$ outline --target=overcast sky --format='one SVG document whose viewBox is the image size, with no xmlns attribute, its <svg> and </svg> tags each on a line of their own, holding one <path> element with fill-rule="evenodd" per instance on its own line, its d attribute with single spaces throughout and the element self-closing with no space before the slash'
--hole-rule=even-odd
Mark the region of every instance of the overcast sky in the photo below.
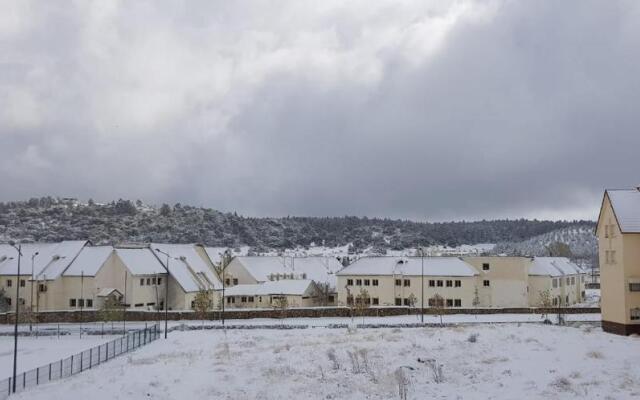
<svg viewBox="0 0 640 400">
<path fill-rule="evenodd" d="M 205 1 L 65 2 L 0 1 L 0 202 L 47 195 L 106 201 L 123 197 L 155 204 L 180 202 L 257 216 L 302 215 L 361 215 L 434 220 L 530 217 L 561 219 L 595 218 L 604 187 L 633 187 L 640 182 L 640 1 L 424 1 Z"/>
</svg>

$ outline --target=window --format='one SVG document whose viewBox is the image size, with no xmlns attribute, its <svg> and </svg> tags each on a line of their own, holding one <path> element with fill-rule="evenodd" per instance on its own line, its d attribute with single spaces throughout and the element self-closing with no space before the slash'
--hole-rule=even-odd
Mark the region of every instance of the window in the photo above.
<svg viewBox="0 0 640 400">
<path fill-rule="evenodd" d="M 69 306 L 72 307 L 76 307 L 76 299 L 69 299 Z"/>
<path fill-rule="evenodd" d="M 152 279 L 148 278 L 146 280 L 146 285 L 150 285 L 151 284 L 151 280 Z"/>
<path fill-rule="evenodd" d="M 446 306 L 449 307 L 453 307 L 453 299 L 446 299 Z"/>
<path fill-rule="evenodd" d="M 605 264 L 609 264 L 610 262 L 610 252 L 609 250 L 605 250 Z"/>
<path fill-rule="evenodd" d="M 569 297 L 567 294 L 565 301 L 565 305 L 568 305 L 569 303 Z"/>
<path fill-rule="evenodd" d="M 401 279 L 395 279 L 395 286 L 401 286 L 402 284 L 402 283 Z"/>
<path fill-rule="evenodd" d="M 451 280 L 447 280 L 446 283 L 446 287 L 453 287 L 453 281 Z"/>
<path fill-rule="evenodd" d="M 636 292 L 640 292 L 640 283 L 629 283 L 629 291 Z"/>
<path fill-rule="evenodd" d="M 356 279 L 356 286 L 361 286 L 362 284 L 362 280 L 360 279 Z"/>
<path fill-rule="evenodd" d="M 406 287 L 410 287 L 410 280 L 408 279 L 404 279 L 404 285 L 402 286 Z"/>
<path fill-rule="evenodd" d="M 553 300 L 553 306 L 557 306 L 558 302 L 558 299 L 554 297 Z"/>
<path fill-rule="evenodd" d="M 93 307 L 93 300 L 91 299 L 86 299 L 86 306 L 89 307 Z M 150 303 L 151 305 L 155 305 L 155 303 Z"/>
<path fill-rule="evenodd" d="M 566 285 L 570 285 L 571 280 L 570 279 L 568 276 L 566 279 Z"/>
<path fill-rule="evenodd" d="M 140 286 L 144 286 L 144 280 L 142 277 L 140 280 Z"/>
<path fill-rule="evenodd" d="M 483 286 L 486 287 L 490 287 L 490 281 L 488 280 L 484 280 L 483 282 Z"/>
<path fill-rule="evenodd" d="M 378 283 L 378 279 L 373 279 L 372 282 L 372 286 L 378 286 L 379 282 Z"/>
<path fill-rule="evenodd" d="M 226 286 L 230 286 L 231 282 L 232 281 L 228 278 L 225 279 L 225 284 Z"/>
<path fill-rule="evenodd" d="M 584 283 L 585 276 L 584 278 L 584 276 L 580 276 L 582 277 L 580 278 L 582 283 Z"/>
<path fill-rule="evenodd" d="M 6 284 L 7 287 L 12 287 L 12 281 L 11 279 L 7 279 Z"/>
<path fill-rule="evenodd" d="M 159 277 L 157 279 L 157 284 L 160 285 L 162 284 L 162 279 L 163 278 Z"/>
<path fill-rule="evenodd" d="M 242 303 L 246 303 L 247 301 L 247 297 L 245 296 L 241 296 L 241 301 Z"/>
<path fill-rule="evenodd" d="M 231 297 L 227 297 L 226 300 L 227 304 L 230 304 L 231 302 Z"/>
<path fill-rule="evenodd" d="M 372 298 L 372 305 L 379 305 L 379 298 Z"/>
<path fill-rule="evenodd" d="M 6 300 L 6 304 L 9 306 L 11 306 L 12 302 L 12 300 L 13 299 L 9 298 L 4 299 Z"/>
<path fill-rule="evenodd" d="M 483 271 L 489 271 L 490 269 L 490 264 L 488 263 L 483 263 L 482 266 Z"/>
<path fill-rule="evenodd" d="M 461 301 L 461 299 L 455 299 L 454 302 L 454 306 L 456 307 L 460 307 L 462 306 Z"/>
<path fill-rule="evenodd" d="M 84 299 L 78 299 L 78 303 L 79 307 L 84 307 Z"/>
<path fill-rule="evenodd" d="M 633 320 L 640 320 L 640 308 L 635 308 L 630 310 L 630 319 Z"/>
<path fill-rule="evenodd" d="M 558 279 L 554 279 L 553 278 L 552 283 L 553 288 L 557 288 L 558 286 Z"/>
<path fill-rule="evenodd" d="M 247 298 L 248 302 L 252 303 L 253 301 L 254 303 L 254 297 L 252 296 L 248 296 L 248 300 Z"/>
<path fill-rule="evenodd" d="M 329 303 L 333 303 L 334 301 L 334 297 L 335 296 L 332 295 L 328 296 L 328 301 Z"/>
<path fill-rule="evenodd" d="M 370 280 L 368 279 L 364 279 L 364 286 L 370 286 Z"/>
<path fill-rule="evenodd" d="M 233 281 L 233 285 L 238 285 L 238 280 L 237 278 L 233 278 L 232 283 Z"/>
<path fill-rule="evenodd" d="M 24 280 L 20 280 L 20 287 L 25 287 L 26 285 L 26 281 Z"/>
<path fill-rule="evenodd" d="M 262 296 L 260 296 L 258 298 L 260 303 L 261 301 L 262 303 Z"/>
<path fill-rule="evenodd" d="M 17 302 L 21 305 L 25 305 L 25 299 L 23 298 L 19 298 L 19 302 Z"/>
<path fill-rule="evenodd" d="M 429 280 L 429 287 L 435 287 L 435 280 Z"/>
<path fill-rule="evenodd" d="M 455 280 L 455 287 L 461 287 L 461 280 Z"/>
<path fill-rule="evenodd" d="M 39 292 L 46 292 L 47 290 L 47 286 L 44 284 L 39 284 L 38 288 Z"/>
<path fill-rule="evenodd" d="M 443 281 L 441 280 L 437 280 L 437 287 L 443 287 Z"/>
<path fill-rule="evenodd" d="M 571 285 L 575 285 L 575 277 L 571 277 Z"/>
<path fill-rule="evenodd" d="M 347 285 L 349 286 L 353 286 L 353 279 L 347 279 Z"/>
<path fill-rule="evenodd" d="M 400 298 L 395 298 L 395 305 L 397 306 L 401 306 L 402 304 L 402 299 Z"/>
<path fill-rule="evenodd" d="M 410 306 L 410 302 L 408 298 L 404 298 L 403 300 L 404 306 Z"/>
<path fill-rule="evenodd" d="M 615 250 L 611 250 L 610 253 L 610 262 L 611 264 L 615 264 L 616 263 L 615 259 L 615 255 L 616 251 Z"/>
</svg>

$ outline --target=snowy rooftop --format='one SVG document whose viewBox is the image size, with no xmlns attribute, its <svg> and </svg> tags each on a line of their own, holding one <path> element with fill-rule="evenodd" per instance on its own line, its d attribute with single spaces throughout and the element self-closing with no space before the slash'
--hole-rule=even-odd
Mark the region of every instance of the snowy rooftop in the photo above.
<svg viewBox="0 0 640 400">
<path fill-rule="evenodd" d="M 270 275 L 283 274 L 289 274 L 293 271 L 286 267 L 281 256 L 242 256 L 240 257 L 236 257 L 237 262 L 240 262 L 255 279 L 260 282 L 270 281 Z"/>
<path fill-rule="evenodd" d="M 209 289 L 212 287 L 215 289 L 221 289 L 222 285 L 213 269 L 200 255 L 196 249 L 196 245 L 190 244 L 151 244 L 151 247 L 162 263 L 166 263 L 166 256 L 155 250 L 158 249 L 169 254 L 173 258 L 170 262 L 169 269 L 170 273 L 178 282 L 185 292 L 195 292 L 204 289 Z"/>
<path fill-rule="evenodd" d="M 419 257 L 383 257 L 366 257 L 362 258 L 340 271 L 337 275 L 392 275 L 397 274 L 417 276 L 421 275 L 422 265 L 422 259 Z M 470 265 L 456 257 L 424 257 L 424 274 L 431 276 L 473 276 L 479 273 Z"/>
<path fill-rule="evenodd" d="M 166 269 L 160 261 L 149 248 L 117 248 L 116 253 L 130 272 L 134 275 L 145 275 L 166 274 Z"/>
<path fill-rule="evenodd" d="M 55 243 L 31 243 L 22 245 L 22 256 L 20 266 L 20 275 L 32 275 L 41 279 L 54 279 L 60 276 L 79 254 L 82 249 L 88 242 L 86 241 L 63 241 Z M 0 261 L 0 275 L 17 275 L 17 252 L 11 245 L 0 245 L 0 260 L 4 259 L 4 261 Z M 32 269 L 32 257 L 36 252 L 40 253 L 33 260 L 33 272 Z"/>
<path fill-rule="evenodd" d="M 311 280 L 295 279 L 290 280 L 268 281 L 260 284 L 238 285 L 225 289 L 225 296 L 231 296 L 274 295 L 278 294 L 295 295 L 303 295 L 313 283 Z"/>
<path fill-rule="evenodd" d="M 607 190 L 607 194 L 610 200 L 617 220 L 621 230 L 624 233 L 640 233 L 640 191 L 635 189 L 629 190 Z"/>
<path fill-rule="evenodd" d="M 562 257 L 535 257 L 533 260 L 529 270 L 529 275 L 540 276 L 549 276 L 556 277 L 579 274 L 584 272 L 575 264 L 571 262 L 568 258 Z"/>
<path fill-rule="evenodd" d="M 104 264 L 112 253 L 113 249 L 111 246 L 85 246 L 67 269 L 63 273 L 64 276 L 95 276 L 99 270 Z"/>
<path fill-rule="evenodd" d="M 310 279 L 320 283 L 329 283 L 332 287 L 336 287 L 336 273 L 343 267 L 334 257 L 292 257 L 272 256 L 244 256 L 242 257 L 236 257 L 237 262 L 240 262 L 253 277 L 259 282 L 264 282 L 274 280 L 274 276 L 289 276 L 293 275 L 296 279 Z"/>
</svg>

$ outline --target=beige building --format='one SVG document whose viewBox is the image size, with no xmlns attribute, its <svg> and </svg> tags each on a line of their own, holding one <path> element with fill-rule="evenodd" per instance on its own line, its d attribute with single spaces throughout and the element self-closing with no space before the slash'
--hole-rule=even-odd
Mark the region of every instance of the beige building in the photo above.
<svg viewBox="0 0 640 400">
<path fill-rule="evenodd" d="M 318 298 L 316 284 L 312 280 L 304 279 L 287 279 L 289 280 L 271 281 L 255 284 L 239 284 L 231 287 L 225 290 L 225 296 L 226 306 L 230 308 L 262 308 L 277 307 L 283 304 L 278 300 L 286 299 L 286 306 L 290 308 L 318 306 Z"/>
<path fill-rule="evenodd" d="M 529 305 L 537 307 L 549 306 L 558 307 L 566 307 L 583 301 L 585 296 L 585 282 L 586 272 L 582 270 L 568 259 L 563 257 L 536 257 L 530 259 L 529 278 L 529 296 L 528 301 Z"/>
<path fill-rule="evenodd" d="M 342 305 L 350 304 L 362 293 L 366 291 L 369 304 L 375 306 L 414 306 L 420 308 L 424 292 L 424 308 L 432 304 L 436 294 L 444 299 L 444 305 L 448 307 L 472 307 L 475 301 L 474 297 L 478 273 L 471 265 L 456 257 L 427 257 L 423 259 L 419 257 L 364 257 L 338 272 L 338 303 Z"/>
<path fill-rule="evenodd" d="M 530 259 L 525 257 L 463 257 L 462 260 L 474 267 L 479 272 L 475 286 L 478 292 L 473 294 L 480 301 L 474 306 L 483 307 L 528 307 L 529 303 L 528 284 L 528 279 Z"/>
<path fill-rule="evenodd" d="M 640 333 L 640 188 L 629 190 L 609 190 L 605 191 L 597 224 L 596 233 L 599 243 L 599 255 L 601 298 L 602 322 L 603 330 L 614 333 L 625 334 Z"/>
</svg>

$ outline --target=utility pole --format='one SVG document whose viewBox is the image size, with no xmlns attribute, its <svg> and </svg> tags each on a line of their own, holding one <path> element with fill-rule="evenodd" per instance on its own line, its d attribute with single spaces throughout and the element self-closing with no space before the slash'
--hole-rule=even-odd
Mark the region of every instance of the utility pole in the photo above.
<svg viewBox="0 0 640 400">
<path fill-rule="evenodd" d="M 31 257 L 31 268 L 32 272 L 31 285 L 30 308 L 29 329 L 31 333 L 32 331 L 33 319 L 33 314 L 34 310 L 33 308 L 34 286 L 35 274 L 34 265 L 34 261 L 35 257 L 39 254 L 39 252 L 35 252 Z"/>
<path fill-rule="evenodd" d="M 80 339 L 82 336 L 82 322 L 84 303 L 83 289 L 84 279 L 84 273 L 82 269 L 81 274 L 81 283 L 79 304 L 80 306 L 80 316 Z"/>
<path fill-rule="evenodd" d="M 418 250 L 420 251 L 421 257 L 421 322 L 423 325 L 424 321 L 424 249 L 425 248 L 421 247 Z"/>
<path fill-rule="evenodd" d="M 159 253 L 160 253 L 166 256 L 166 267 L 165 265 L 166 270 L 165 291 L 165 302 L 164 306 L 165 310 L 165 321 L 164 338 L 167 339 L 168 329 L 168 313 L 169 287 L 168 283 L 170 274 L 169 264 L 171 256 L 168 253 L 164 252 L 158 248 L 154 249 Z"/>
<path fill-rule="evenodd" d="M 229 249 L 228 249 L 221 253 L 221 270 L 222 292 L 222 297 L 221 299 L 222 305 L 221 319 L 223 327 L 225 324 L 225 284 L 226 286 L 225 279 L 225 271 L 230 262 L 231 255 Z"/>
<path fill-rule="evenodd" d="M 14 333 L 14 344 L 13 367 L 12 390 L 14 394 L 16 391 L 17 359 L 18 337 L 19 304 L 20 302 L 19 292 L 20 284 L 20 263 L 22 254 L 21 251 L 21 246 L 20 244 L 16 246 L 15 242 L 12 241 L 8 243 L 18 251 L 17 271 L 16 298 L 15 310 Z"/>
</svg>

